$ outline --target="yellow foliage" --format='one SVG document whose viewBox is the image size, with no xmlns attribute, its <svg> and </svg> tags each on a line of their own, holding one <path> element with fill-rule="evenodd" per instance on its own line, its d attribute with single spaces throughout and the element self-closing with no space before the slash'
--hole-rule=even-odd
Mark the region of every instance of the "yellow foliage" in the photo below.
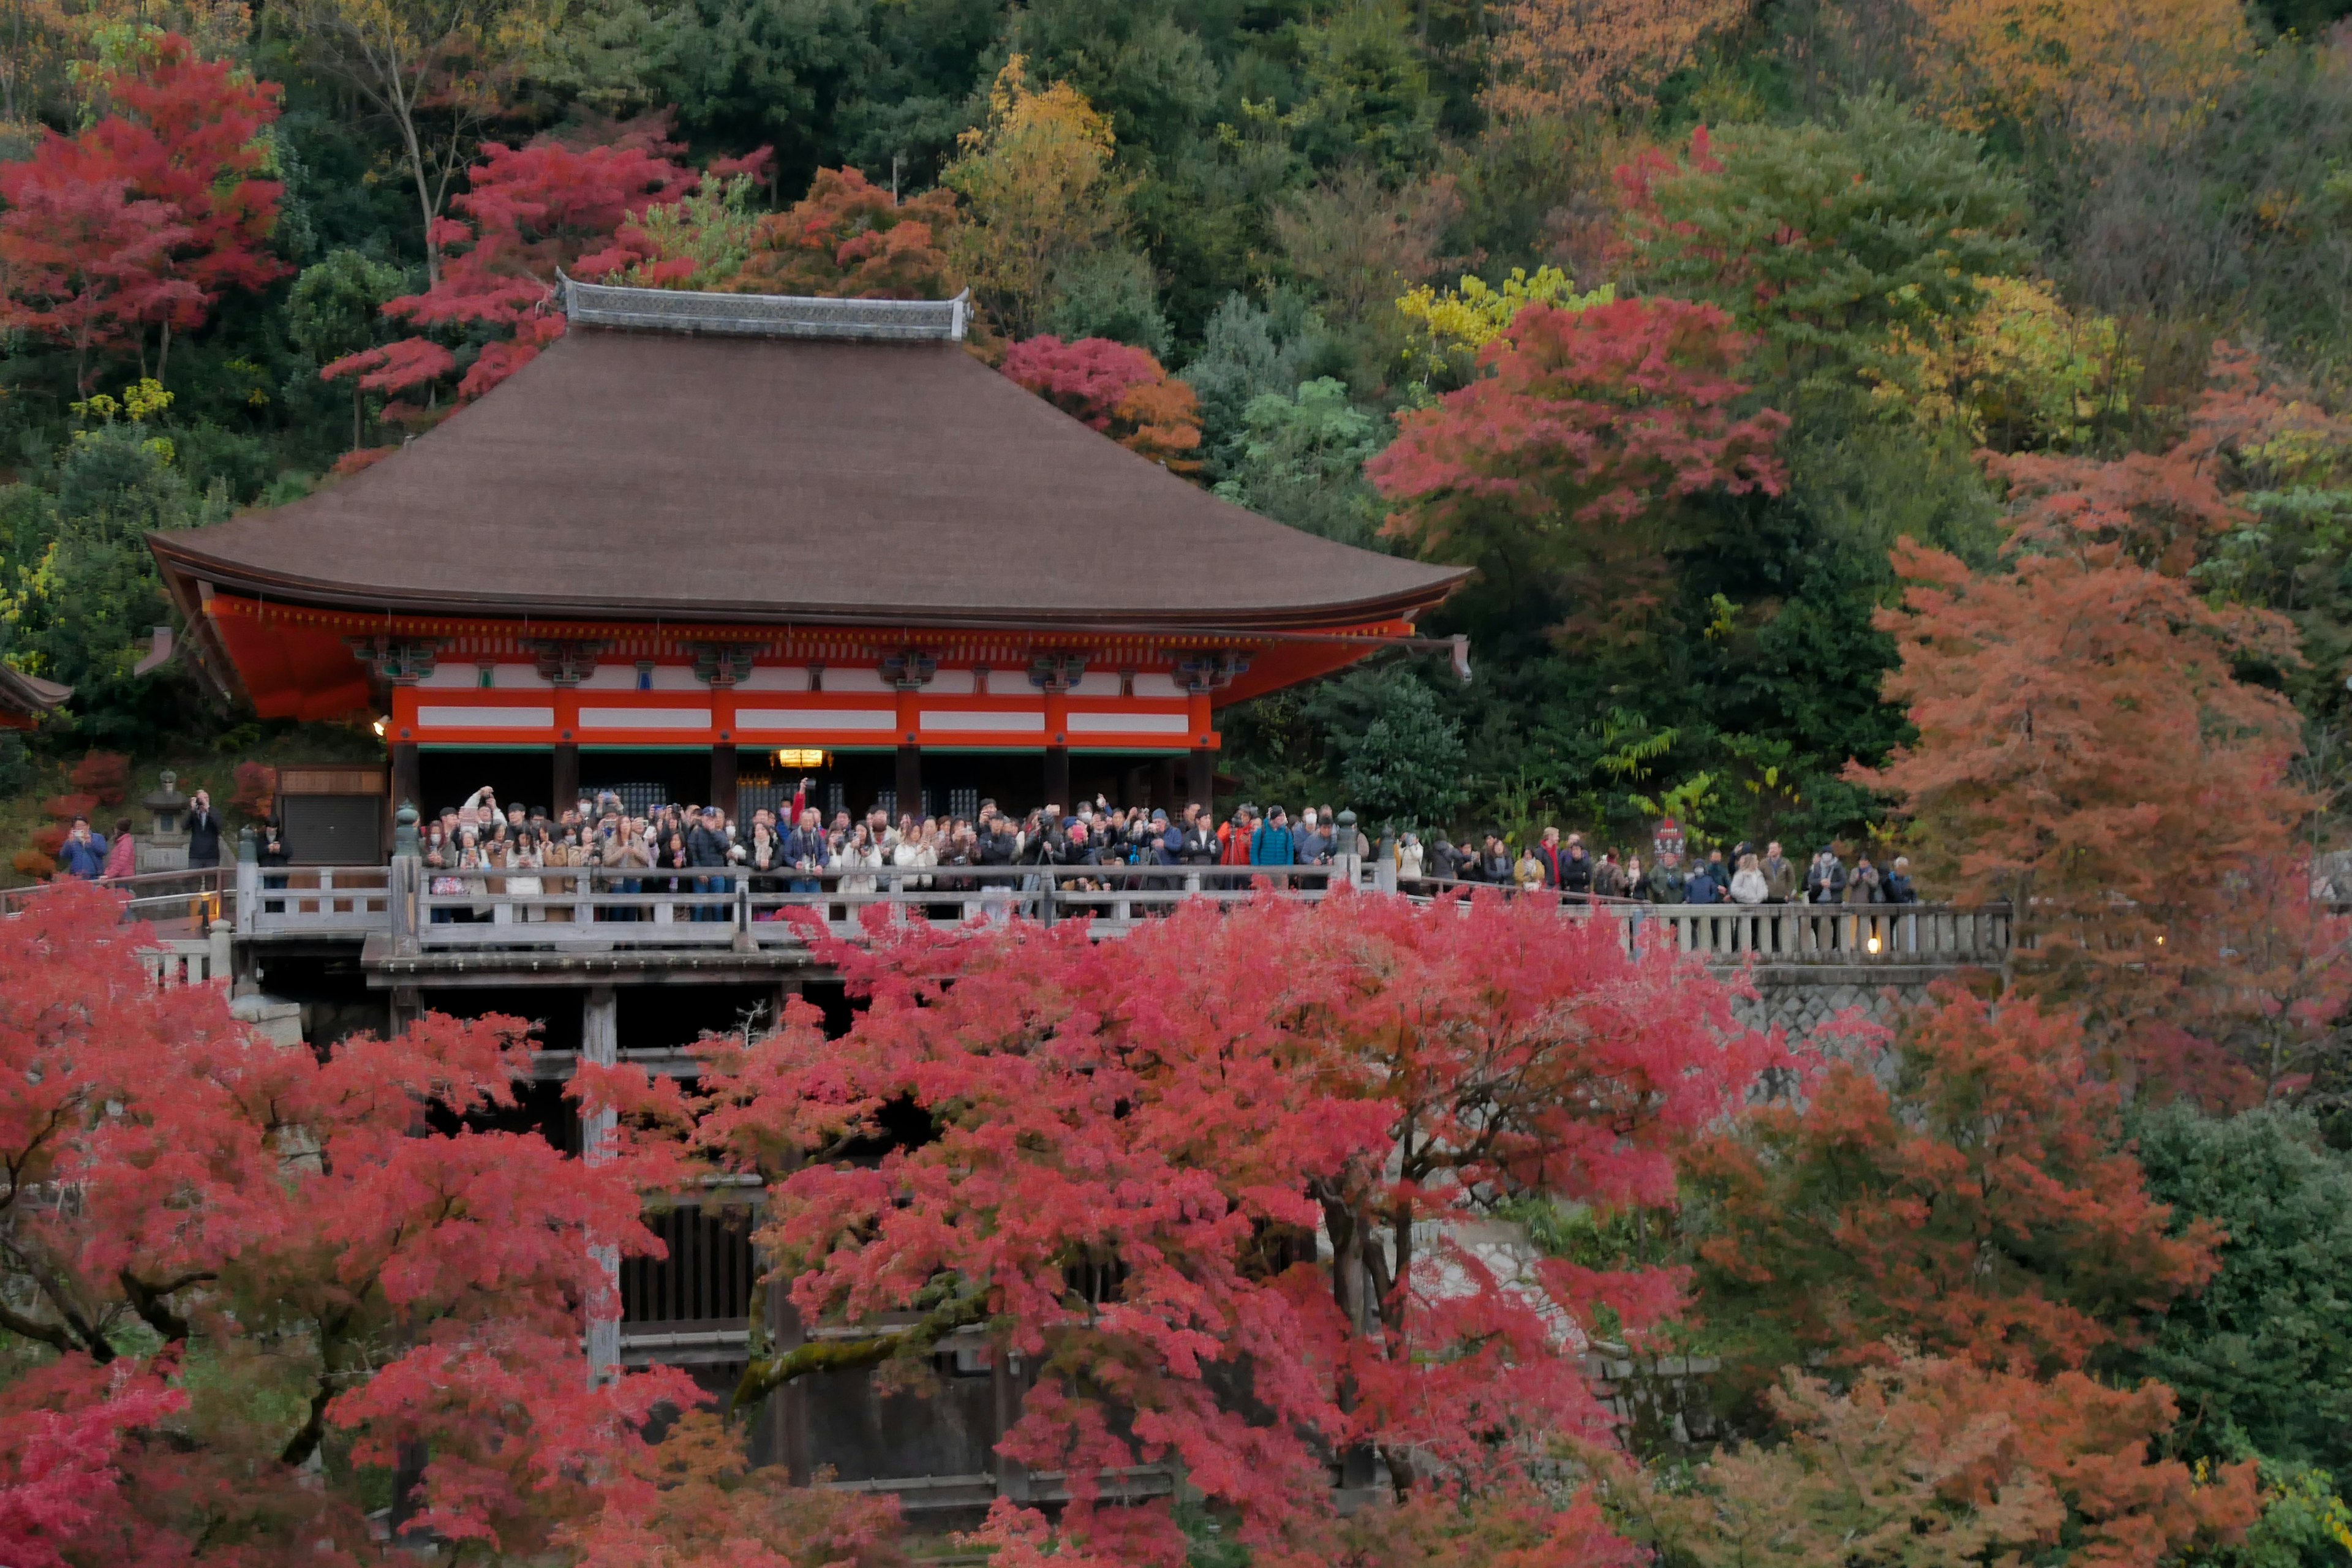
<svg viewBox="0 0 2352 1568">
<path fill-rule="evenodd" d="M 2089 141 L 2112 141 L 2149 134 L 2161 135 L 2201 112 L 2240 72 L 2253 46 L 2240 0 L 1908 0 L 1921 25 L 1916 47 L 1921 77 L 1948 122 L 1979 132 L 2003 121 L 2052 126 Z"/>
<path fill-rule="evenodd" d="M 1515 268 L 1499 291 L 1474 275 L 1463 275 L 1458 289 L 1440 294 L 1430 285 L 1418 286 L 1395 301 L 1399 313 L 1423 331 L 1433 350 L 1441 353 L 1456 349 L 1476 350 L 1501 334 L 1521 310 L 1531 304 L 1548 304 L 1575 311 L 1614 300 L 1613 285 L 1579 295 L 1570 278 L 1559 268 L 1542 265 L 1531 278 L 1525 268 Z"/>
<path fill-rule="evenodd" d="M 1514 268 L 1498 290 L 1474 275 L 1463 275 L 1459 288 L 1440 292 L 1429 284 L 1415 287 L 1394 301 L 1415 342 L 1403 351 L 1403 359 L 1412 367 L 1413 395 L 1422 398 L 1433 394 L 1433 380 L 1466 381 L 1472 374 L 1477 351 L 1502 334 L 1517 314 L 1530 304 L 1546 304 L 1574 311 L 1614 300 L 1613 285 L 1579 295 L 1570 278 L 1557 267 L 1542 266 L 1531 276 L 1523 268 Z"/>
<path fill-rule="evenodd" d="M 1072 85 L 1057 82 L 1038 92 L 1028 85 L 1024 56 L 1010 58 L 992 85 L 988 121 L 960 137 L 961 156 L 942 174 L 942 183 L 964 199 L 969 220 L 955 235 L 955 260 L 1013 337 L 1031 335 L 1042 317 L 1055 270 L 1066 261 L 1118 230 L 1123 218 L 1126 189 L 1112 170 L 1115 142 L 1108 121 Z"/>
<path fill-rule="evenodd" d="M 1528 119 L 1649 106 L 1655 88 L 1668 76 L 1692 63 L 1705 38 L 1738 22 L 1747 13 L 1746 0 L 1514 0 L 1501 8 L 1499 30 L 1493 44 L 1494 79 L 1485 95 L 1488 109 L 1504 119 Z"/>
<path fill-rule="evenodd" d="M 2013 450 L 2031 446 L 2073 447 L 2089 437 L 2097 421 L 2122 412 L 2138 365 L 2126 353 L 2117 324 L 2106 316 L 2076 317 L 2067 310 L 2049 284 L 2030 279 L 1978 278 L 1981 304 L 1965 319 L 1933 318 L 1920 330 L 1898 324 L 1890 334 L 1888 361 L 1863 371 L 1883 409 L 1906 414 L 1928 428 L 1959 427 L 1971 443 Z"/>
<path fill-rule="evenodd" d="M 68 122 L 93 118 L 103 108 L 93 100 L 96 84 L 110 68 L 120 66 L 142 39 L 167 31 L 188 37 L 202 58 L 215 59 L 241 57 L 251 40 L 251 10 L 243 0 L 10 0 L 5 26 L 0 25 L 0 121 L 21 135 L 31 136 L 43 117 Z"/>
</svg>

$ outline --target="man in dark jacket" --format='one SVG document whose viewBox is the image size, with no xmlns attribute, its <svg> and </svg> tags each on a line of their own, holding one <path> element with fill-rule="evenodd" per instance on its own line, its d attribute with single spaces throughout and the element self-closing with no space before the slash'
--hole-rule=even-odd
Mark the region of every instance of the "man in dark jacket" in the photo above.
<svg viewBox="0 0 2352 1568">
<path fill-rule="evenodd" d="M 718 807 L 707 807 L 684 837 L 688 867 L 698 868 L 724 868 L 728 864 L 730 843 L 724 830 L 723 816 Z M 697 877 L 693 884 L 697 893 L 725 892 L 730 885 L 724 877 Z M 713 921 L 728 919 L 727 910 L 716 904 L 705 904 L 697 909 L 696 920 Z"/>
<path fill-rule="evenodd" d="M 1806 902 L 1816 904 L 1834 904 L 1843 902 L 1848 879 L 1846 868 L 1837 858 L 1833 847 L 1825 846 L 1818 853 L 1807 869 L 1805 882 Z"/>
<path fill-rule="evenodd" d="M 1596 868 L 1579 836 L 1571 836 L 1560 866 L 1560 888 L 1565 892 L 1580 898 L 1592 892 Z"/>
<path fill-rule="evenodd" d="M 1918 901 L 1916 890 L 1911 880 L 1907 858 L 1898 856 L 1882 879 L 1882 889 L 1886 902 L 1893 904 L 1911 904 Z"/>
<path fill-rule="evenodd" d="M 983 867 L 1010 867 L 1013 862 L 1019 844 L 1008 820 L 999 816 L 991 820 L 986 830 L 978 837 L 978 863 Z"/>
<path fill-rule="evenodd" d="M 1168 867 L 1182 864 L 1185 846 L 1183 829 L 1170 823 L 1166 811 L 1154 809 L 1144 842 L 1152 864 Z"/>
<path fill-rule="evenodd" d="M 207 790 L 198 789 L 191 798 L 187 819 L 188 838 L 187 863 L 191 868 L 216 867 L 220 858 L 222 826 L 221 817 L 213 809 Z"/>
<path fill-rule="evenodd" d="M 1213 826 L 1198 804 L 1190 804 L 1184 808 L 1181 836 L 1181 860 L 1186 866 L 1205 867 L 1216 864 L 1220 847 Z"/>
</svg>

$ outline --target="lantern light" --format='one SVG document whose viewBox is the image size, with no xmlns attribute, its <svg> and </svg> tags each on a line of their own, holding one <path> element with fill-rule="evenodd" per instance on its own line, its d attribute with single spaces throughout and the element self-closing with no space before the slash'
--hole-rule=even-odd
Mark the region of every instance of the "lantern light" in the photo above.
<svg viewBox="0 0 2352 1568">
<path fill-rule="evenodd" d="M 824 750 L 816 748 L 783 748 L 773 752 L 772 760 L 775 766 L 785 769 L 821 769 L 828 765 L 829 758 Z"/>
</svg>

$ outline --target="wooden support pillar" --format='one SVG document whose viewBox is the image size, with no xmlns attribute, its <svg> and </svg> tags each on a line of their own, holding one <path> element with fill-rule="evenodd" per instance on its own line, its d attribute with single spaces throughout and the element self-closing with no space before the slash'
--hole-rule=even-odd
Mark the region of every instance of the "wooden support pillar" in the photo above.
<svg viewBox="0 0 2352 1568">
<path fill-rule="evenodd" d="M 1152 769 L 1150 805 L 1152 808 L 1168 811 L 1172 821 L 1181 813 L 1176 783 L 1177 758 L 1171 754 L 1158 759 Z"/>
<path fill-rule="evenodd" d="M 415 804 L 422 813 L 437 809 L 438 803 L 426 803 L 422 800 L 420 747 L 415 742 L 396 742 L 390 746 L 391 781 L 387 811 L 395 811 L 403 804 Z"/>
<path fill-rule="evenodd" d="M 730 818 L 736 816 L 739 798 L 738 779 L 739 751 L 730 743 L 723 743 L 714 748 L 711 754 L 709 795 L 705 805 L 716 806 Z"/>
<path fill-rule="evenodd" d="M 575 807 L 579 795 L 579 748 L 576 742 L 562 742 L 554 745 L 551 797 L 549 805 L 551 818 L 560 821 L 563 812 Z"/>
<path fill-rule="evenodd" d="M 1044 754 L 1044 804 L 1059 806 L 1065 813 L 1075 812 L 1075 804 L 1070 797 L 1071 776 L 1068 751 L 1066 745 L 1047 745 Z"/>
<path fill-rule="evenodd" d="M 911 815 L 919 822 L 923 815 L 921 796 L 921 756 L 919 744 L 906 743 L 897 747 L 895 786 L 898 816 Z"/>
<path fill-rule="evenodd" d="M 589 1319 L 586 1338 L 588 1370 L 592 1386 L 615 1379 L 620 1372 L 619 1259 L 617 1250 L 608 1246 L 591 1247 L 590 1255 L 603 1271 L 610 1295 L 601 1314 Z M 609 1067 L 617 1063 L 617 998 L 611 985 L 592 986 L 583 994 L 580 1061 Z M 582 1158 L 590 1164 L 603 1163 L 612 1157 L 611 1142 L 616 1121 L 614 1111 L 603 1109 L 585 1117 L 581 1125 Z"/>
<path fill-rule="evenodd" d="M 1214 779 L 1217 753 L 1213 747 L 1201 746 L 1191 751 L 1187 771 L 1187 790 L 1188 803 L 1200 805 L 1204 812 L 1213 812 Z"/>
</svg>

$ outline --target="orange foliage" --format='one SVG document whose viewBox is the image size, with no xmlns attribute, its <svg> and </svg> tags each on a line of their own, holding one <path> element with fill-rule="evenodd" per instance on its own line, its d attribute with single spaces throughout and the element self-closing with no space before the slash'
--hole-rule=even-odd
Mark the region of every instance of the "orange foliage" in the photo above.
<svg viewBox="0 0 2352 1568">
<path fill-rule="evenodd" d="M 2071 1371 L 2044 1383 L 1953 1362 L 1906 1355 L 1891 1368 L 1865 1373 L 1845 1394 L 1816 1378 L 1791 1373 L 1771 1403 L 1791 1436 L 1785 1446 L 1719 1451 L 1685 1489 L 1667 1489 L 1644 1474 L 1621 1489 L 1662 1568 L 1731 1568 L 1758 1562 L 1905 1563 L 1910 1568 L 1967 1568 L 1985 1563 L 2063 1561 L 2082 1568 L 2155 1568 L 2238 1540 L 2262 1508 L 2253 1462 L 2224 1466 L 2208 1474 L 2156 1454 L 2178 1415 L 2172 1391 L 2153 1381 L 2122 1391 Z"/>
<path fill-rule="evenodd" d="M 2231 493 L 2248 468 L 2263 465 L 2273 453 L 2352 444 L 2352 429 L 2307 403 L 2286 400 L 2263 383 L 2254 354 L 2219 344 L 2185 434 L 2162 453 L 2132 453 L 2113 460 L 2039 453 L 1980 454 L 1992 476 L 2006 482 L 2019 514 L 2018 536 L 2022 546 L 2068 548 L 2081 538 L 2119 545 L 2129 557 L 2174 577 L 2186 573 L 2212 537 L 2250 521 Z"/>
<path fill-rule="evenodd" d="M 2172 1235 L 2170 1209 L 2149 1197 L 2138 1163 L 2121 1151 L 2121 1089 L 2090 1071 L 2075 1022 L 2021 1000 L 1991 1005 L 1947 981 L 1933 1005 L 1907 1021 L 1892 1088 L 1861 1063 L 1832 1062 L 1801 1107 L 1777 1101 L 1699 1148 L 1690 1168 L 1716 1205 L 1717 1226 L 1700 1247 L 1702 1297 L 1717 1327 L 1754 1344 L 1748 1375 L 1818 1355 L 1835 1364 L 1884 1361 L 1889 1337 L 2021 1377 L 2079 1368 L 2104 1345 L 2136 1339 L 2143 1321 L 2211 1278 L 2220 1232 L 2200 1220 Z"/>
<path fill-rule="evenodd" d="M 2294 663 L 2291 627 L 2270 613 L 2207 604 L 2183 581 L 2128 560 L 2122 543 L 2079 533 L 2042 553 L 2015 552 L 2011 573 L 1977 576 L 1954 556 L 1905 541 L 1894 552 L 1897 572 L 1909 584 L 1901 609 L 1880 611 L 1876 625 L 1897 638 L 1901 664 L 1885 680 L 1885 696 L 1906 706 L 1918 736 L 1875 769 L 1850 765 L 1847 776 L 1894 796 L 1933 876 L 1964 900 L 2008 900 L 2020 940 L 2013 973 L 2039 994 L 2094 1001 L 2108 1022 L 2147 1014 L 2218 930 L 2213 921 L 2233 874 L 2281 857 L 2307 802 L 2284 776 L 2300 740 L 2297 713 L 2282 695 L 2238 682 L 2231 667 L 2242 656 Z"/>
<path fill-rule="evenodd" d="M 249 818 L 263 819 L 271 816 L 277 784 L 277 770 L 270 765 L 257 762 L 246 762 L 236 765 L 234 773 L 235 787 L 229 803 L 233 808 Z"/>
<path fill-rule="evenodd" d="M 58 824 L 69 824 L 74 817 L 87 816 L 97 807 L 97 799 L 89 793 L 61 794 L 46 798 L 42 804 L 43 811 Z"/>
<path fill-rule="evenodd" d="M 593 1521 L 560 1532 L 561 1543 L 575 1551 L 574 1568 L 788 1568 L 798 1563 L 828 1568 L 899 1568 L 909 1561 L 897 1542 L 900 1528 L 897 1499 L 888 1495 L 793 1487 L 779 1466 L 752 1470 L 746 1459 L 741 1435 L 714 1413 L 695 1411 L 683 1416 L 657 1447 L 627 1450 L 600 1486 L 604 1509 Z"/>
<path fill-rule="evenodd" d="M 1170 377 L 1156 357 L 1144 349 L 1106 339 L 1091 338 L 1066 342 L 1048 333 L 1016 343 L 1006 356 L 1003 372 L 1010 378 L 1134 451 L 1181 475 L 1197 471 L 1201 418 L 1197 396 L 1189 384 Z"/>
<path fill-rule="evenodd" d="M 930 300 L 950 299 L 957 289 L 943 245 L 957 221 L 954 193 L 942 187 L 900 202 L 854 168 L 819 169 L 807 195 L 788 210 L 762 218 L 754 230 L 753 252 L 734 278 L 720 287 L 728 291 L 845 298 Z"/>
<path fill-rule="evenodd" d="M 1665 78 L 1691 63 L 1704 39 L 1741 21 L 1747 14 L 1745 0 L 1517 0 L 1502 8 L 1502 26 L 1493 43 L 1494 79 L 1485 96 L 1490 110 L 1507 119 L 1564 116 L 1650 105 L 1653 91 Z"/>
<path fill-rule="evenodd" d="M 2169 130 L 2235 79 L 2252 48 L 2242 7 L 2234 0 L 1909 0 L 1921 28 L 1915 47 L 1922 80 L 1951 124 L 1979 132 L 2002 121 L 2048 127 L 2087 141 L 2111 141 Z"/>
<path fill-rule="evenodd" d="M 69 775 L 76 791 L 89 798 L 95 806 L 120 805 L 125 797 L 129 777 L 129 759 L 120 753 L 93 750 L 73 767 Z"/>
</svg>

